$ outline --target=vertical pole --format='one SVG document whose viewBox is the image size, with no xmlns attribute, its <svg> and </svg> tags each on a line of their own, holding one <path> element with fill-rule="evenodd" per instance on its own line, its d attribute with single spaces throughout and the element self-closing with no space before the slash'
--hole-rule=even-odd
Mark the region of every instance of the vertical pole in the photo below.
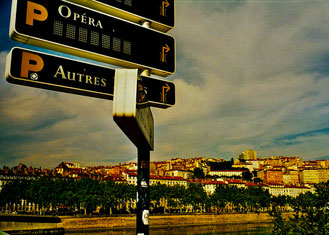
<svg viewBox="0 0 329 235">
<path fill-rule="evenodd" d="M 149 196 L 150 152 L 154 147 L 154 123 L 153 116 L 147 101 L 147 94 L 143 85 L 142 80 L 139 80 L 138 71 L 136 70 L 116 69 L 115 77 L 113 105 L 113 119 L 128 137 L 137 147 L 138 170 L 137 175 L 137 198 L 136 221 L 136 235 L 149 235 L 149 211 L 150 201 Z M 144 74 L 149 73 L 145 69 Z"/>
<path fill-rule="evenodd" d="M 149 207 L 150 203 L 149 194 L 149 179 L 150 167 L 149 169 L 150 161 L 150 149 L 140 147 L 137 149 L 138 153 L 138 161 L 137 184 L 137 207 L 136 218 L 137 216 L 136 223 L 136 235 L 149 235 Z"/>
<path fill-rule="evenodd" d="M 150 203 L 149 194 L 149 178 L 150 171 L 149 167 L 150 163 L 150 149 L 140 146 L 137 148 L 138 154 L 138 161 L 137 184 L 137 196 L 136 229 L 136 235 L 149 235 L 149 207 Z M 150 70 L 144 69 L 139 75 L 146 76 L 150 76 Z M 139 23 L 146 28 L 150 28 L 150 22 L 144 21 Z"/>
<path fill-rule="evenodd" d="M 137 152 L 138 150 L 138 161 L 137 184 L 137 197 L 136 230 L 136 235 L 149 235 L 149 207 L 150 203 L 149 194 L 149 189 L 150 167 L 149 169 L 150 161 L 150 150 L 142 147 L 138 147 Z M 140 76 L 150 76 L 150 70 L 145 69 L 140 72 Z M 144 28 L 150 28 L 150 22 L 146 21 L 140 23 Z"/>
</svg>

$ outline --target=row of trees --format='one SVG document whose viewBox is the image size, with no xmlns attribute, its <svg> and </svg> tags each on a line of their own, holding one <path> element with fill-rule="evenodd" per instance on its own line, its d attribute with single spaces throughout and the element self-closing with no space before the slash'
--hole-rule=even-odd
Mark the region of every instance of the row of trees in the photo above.
<svg viewBox="0 0 329 235">
<path fill-rule="evenodd" d="M 107 214 L 118 213 L 133 213 L 135 209 L 136 187 L 128 184 L 121 184 L 110 181 L 105 182 L 88 179 L 75 180 L 71 178 L 56 178 L 42 177 L 35 180 L 30 180 L 18 179 L 5 185 L 0 193 L 0 205 L 2 208 L 14 205 L 20 205 L 22 201 L 35 204 L 44 212 L 61 208 L 69 212 L 85 213 L 90 213 L 94 211 L 98 208 L 99 212 Z M 187 188 L 179 185 L 173 186 L 168 186 L 161 184 L 150 186 L 150 191 L 151 211 L 159 213 L 166 212 L 199 212 L 214 211 L 219 212 L 224 211 L 228 212 L 239 211 L 254 211 L 263 210 L 271 205 L 271 198 L 268 192 L 259 187 L 250 187 L 246 189 L 233 187 L 224 185 L 220 185 L 212 195 L 207 195 L 202 184 L 191 183 Z"/>
<path fill-rule="evenodd" d="M 281 196 L 277 198 L 273 203 L 273 207 L 270 213 L 274 218 L 274 225 L 273 234 L 314 234 L 325 235 L 329 234 L 329 181 L 325 182 L 327 183 L 322 183 L 315 185 L 316 191 L 314 194 L 309 192 L 305 194 L 300 194 L 297 198 L 293 199 L 287 197 Z M 287 206 L 285 205 L 290 205 L 293 209 L 294 212 L 292 217 L 288 218 L 288 220 L 284 220 L 282 214 L 281 208 Z"/>
<path fill-rule="evenodd" d="M 150 193 L 151 209 L 158 211 L 166 209 L 164 208 L 183 211 L 189 208 L 194 211 L 198 210 L 207 211 L 212 210 L 219 211 L 259 211 L 274 207 L 275 209 L 280 211 L 290 208 L 301 210 L 310 206 L 316 207 L 315 202 L 329 203 L 329 196 L 327 188 L 329 183 L 316 185 L 317 194 L 308 193 L 302 194 L 296 198 L 282 196 L 276 197 L 270 196 L 269 192 L 260 187 L 239 188 L 226 185 L 218 185 L 215 191 L 212 195 L 207 195 L 202 184 L 191 183 L 187 188 L 179 185 L 171 186 L 160 184 L 150 186 Z M 98 207 L 103 209 L 104 213 L 109 213 L 111 208 L 115 208 L 119 206 L 123 208 L 127 205 L 134 205 L 136 197 L 136 187 L 128 184 L 116 183 L 112 181 L 98 181 L 87 178 L 85 179 L 77 180 L 70 178 L 57 178 L 41 177 L 35 180 L 30 180 L 18 179 L 4 185 L 0 193 L 0 206 L 16 204 L 20 204 L 22 200 L 36 204 L 41 208 L 53 208 L 64 207 L 71 211 L 82 208 L 89 212 L 94 210 Z M 316 198 L 316 195 L 321 195 L 320 199 Z"/>
<path fill-rule="evenodd" d="M 191 184 L 186 188 L 182 186 L 151 185 L 150 190 L 151 210 L 155 213 L 172 212 L 176 211 L 183 212 L 251 212 L 268 211 L 274 218 L 273 234 L 329 234 L 329 182 L 316 185 L 316 193 L 310 193 L 302 194 L 295 198 L 283 196 L 276 197 L 270 196 L 269 192 L 260 187 L 239 188 L 220 184 L 212 195 L 207 195 L 203 188 L 202 184 Z M 42 177 L 35 180 L 23 180 L 19 179 L 6 184 L 0 192 L 0 207 L 10 206 L 20 204 L 24 201 L 33 203 L 39 206 L 45 212 L 51 210 L 58 210 L 58 208 L 66 208 L 67 212 L 90 213 L 99 208 L 99 212 L 104 214 L 119 213 L 134 213 L 135 207 L 136 191 L 136 187 L 128 184 L 119 184 L 112 181 L 96 181 L 89 179 L 76 180 L 69 178 L 55 178 Z M 295 215 L 287 220 L 283 220 L 282 211 L 287 209 L 293 209 Z"/>
<path fill-rule="evenodd" d="M 134 186 L 126 184 L 117 184 L 112 181 L 100 182 L 88 178 L 79 180 L 75 180 L 71 178 L 56 178 L 42 177 L 35 180 L 26 180 L 18 179 L 4 185 L 4 186 L 0 193 L 0 206 L 4 207 L 6 204 L 10 207 L 15 204 L 18 205 L 23 201 L 36 204 L 44 212 L 51 210 L 55 211 L 59 208 L 67 212 L 90 213 L 100 206 L 103 212 L 111 214 L 112 212 L 112 208 L 119 208 L 136 198 L 136 190 Z"/>
</svg>

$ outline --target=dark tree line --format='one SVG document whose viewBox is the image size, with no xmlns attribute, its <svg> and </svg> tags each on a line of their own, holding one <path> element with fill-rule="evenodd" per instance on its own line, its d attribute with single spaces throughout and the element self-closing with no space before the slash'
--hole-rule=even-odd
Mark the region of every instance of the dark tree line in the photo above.
<svg viewBox="0 0 329 235">
<path fill-rule="evenodd" d="M 211 212 L 215 213 L 236 212 L 243 213 L 268 211 L 274 218 L 275 224 L 273 234 L 329 234 L 329 182 L 316 185 L 316 193 L 301 194 L 295 198 L 283 196 L 274 197 L 270 195 L 268 191 L 261 187 L 253 186 L 246 188 L 241 188 L 225 185 L 218 185 L 213 194 L 207 195 L 202 184 L 192 183 L 186 187 L 178 185 L 170 186 L 159 184 L 150 186 L 150 209 L 152 213 L 169 213 L 178 212 L 182 213 L 195 212 Z M 90 179 L 77 180 L 70 178 L 57 178 L 41 177 L 35 180 L 18 179 L 4 185 L 0 193 L 0 208 L 21 204 L 22 200 L 38 205 L 39 209 L 42 213 L 50 212 L 64 212 L 68 214 L 88 214 L 96 211 L 101 214 L 109 215 L 113 213 L 134 213 L 136 205 L 136 187 L 132 185 L 110 181 L 98 181 Z M 282 211 L 293 209 L 294 216 L 287 220 L 283 220 Z"/>
<path fill-rule="evenodd" d="M 230 170 L 235 169 L 232 166 L 234 162 L 232 158 L 231 161 L 215 162 L 210 162 L 208 163 L 210 167 L 211 171 L 216 170 Z"/>
<path fill-rule="evenodd" d="M 112 209 L 124 206 L 136 198 L 136 189 L 134 186 L 126 184 L 118 184 L 112 181 L 96 181 L 88 178 L 79 180 L 75 180 L 71 178 L 57 178 L 41 177 L 35 180 L 30 180 L 18 179 L 5 184 L 0 194 L 0 206 L 3 207 L 6 205 L 20 204 L 22 200 L 39 206 L 40 210 L 44 212 L 51 210 L 55 211 L 60 210 L 67 212 L 73 212 L 85 214 L 95 211 L 97 207 L 101 208 L 103 212 L 112 213 Z"/>
<path fill-rule="evenodd" d="M 273 234 L 314 234 L 325 235 L 329 234 L 329 181 L 325 182 L 327 183 L 322 183 L 315 185 L 316 192 L 314 194 L 309 192 L 304 194 L 300 194 L 297 198 L 293 199 L 288 197 L 277 197 L 273 204 L 273 209 L 270 214 L 274 217 L 274 225 Z M 293 216 L 288 219 L 289 220 L 284 220 L 282 214 L 282 207 L 288 204 L 293 208 Z"/>
<path fill-rule="evenodd" d="M 210 199 L 212 203 L 215 207 L 216 212 L 220 211 L 229 212 L 258 212 L 267 210 L 271 205 L 271 197 L 268 191 L 263 189 L 262 187 L 255 187 L 241 188 L 233 187 L 226 185 L 220 185 L 216 187 L 215 193 L 211 195 Z"/>
<path fill-rule="evenodd" d="M 19 205 L 23 201 L 37 205 L 41 213 L 59 212 L 83 214 L 87 214 L 96 211 L 103 214 L 122 213 L 134 213 L 135 209 L 136 190 L 135 186 L 123 183 L 116 183 L 112 181 L 98 181 L 90 179 L 85 179 L 77 180 L 70 178 L 59 178 L 41 177 L 35 180 L 18 179 L 5 184 L 0 194 L 0 206 L 2 209 L 6 206 Z M 153 213 L 176 212 L 222 212 L 220 211 L 229 212 L 255 211 L 266 208 L 270 205 L 270 196 L 268 192 L 258 187 L 252 187 L 245 189 L 228 186 L 218 186 L 212 195 L 207 195 L 202 184 L 196 183 L 191 183 L 186 187 L 178 185 L 170 186 L 159 184 L 150 186 L 150 192 L 151 210 Z"/>
</svg>

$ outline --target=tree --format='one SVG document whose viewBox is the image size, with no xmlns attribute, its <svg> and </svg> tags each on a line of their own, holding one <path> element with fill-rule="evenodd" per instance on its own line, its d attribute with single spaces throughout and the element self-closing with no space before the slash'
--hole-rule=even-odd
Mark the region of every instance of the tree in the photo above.
<svg viewBox="0 0 329 235">
<path fill-rule="evenodd" d="M 83 206 L 85 210 L 85 214 L 90 213 L 95 210 L 97 206 L 102 204 L 102 202 L 101 198 L 103 194 L 102 187 L 100 187 L 100 182 L 98 181 L 93 180 L 89 178 L 85 178 L 87 179 L 82 179 L 78 181 L 77 182 L 77 186 L 78 200 L 79 204 Z"/>
<path fill-rule="evenodd" d="M 253 176 L 253 174 L 248 171 L 242 173 L 242 178 L 247 181 L 251 181 L 251 180 Z"/>
<path fill-rule="evenodd" d="M 77 181 L 71 178 L 57 178 L 54 182 L 54 205 L 53 203 L 51 204 L 55 206 L 56 204 L 62 206 L 66 208 L 70 211 L 74 210 L 80 206 L 78 202 L 79 201 L 79 197 L 78 193 L 79 191 L 77 187 Z"/>
<path fill-rule="evenodd" d="M 115 196 L 115 193 L 116 185 L 114 181 L 107 181 L 102 185 L 103 187 L 103 193 L 101 203 L 102 207 L 105 211 L 105 213 L 109 213 L 111 216 L 112 212 L 112 209 L 115 205 L 117 200 Z"/>
<path fill-rule="evenodd" d="M 207 195 L 202 185 L 203 184 L 195 183 L 191 183 L 187 188 L 185 196 L 183 200 L 184 204 L 188 205 L 192 205 L 193 209 L 194 209 L 197 207 L 204 207 L 207 203 Z"/>
<path fill-rule="evenodd" d="M 218 211 L 218 207 L 221 210 L 223 210 L 225 207 L 227 203 L 227 199 L 226 197 L 227 193 L 226 186 L 222 185 L 217 185 L 215 191 L 210 197 L 210 199 L 211 205 L 215 206 L 216 210 L 216 214 Z"/>
<path fill-rule="evenodd" d="M 0 193 L 0 199 L 1 197 L 0 204 L 1 206 L 5 206 L 7 204 L 18 204 L 23 200 L 28 198 L 27 190 L 28 190 L 30 183 L 29 181 L 22 179 L 17 179 L 4 185 Z"/>
<path fill-rule="evenodd" d="M 180 209 L 181 213 L 184 205 L 184 196 L 185 198 L 186 191 L 185 187 L 181 185 L 173 185 L 175 186 L 168 187 L 167 190 L 167 194 L 168 206 L 171 208 L 176 208 L 178 207 Z"/>
<path fill-rule="evenodd" d="M 251 211 L 256 210 L 256 212 L 259 212 L 260 209 L 269 207 L 271 204 L 271 198 L 270 194 L 268 190 L 266 190 L 260 186 L 249 186 L 246 191 L 247 197 L 247 203 L 250 207 Z"/>
<path fill-rule="evenodd" d="M 294 201 L 293 205 L 294 211 L 294 216 L 285 221 L 282 218 L 282 212 L 275 205 L 271 214 L 274 218 L 274 228 L 272 232 L 274 234 L 318 234 L 322 235 L 329 234 L 329 208 L 328 204 L 329 198 L 329 180 L 328 182 L 315 185 L 316 191 L 314 194 L 308 192 L 308 193 L 299 195 Z"/>
<path fill-rule="evenodd" d="M 58 196 L 59 196 L 55 190 L 55 180 L 49 177 L 41 177 L 37 179 L 32 181 L 30 187 L 28 188 L 28 192 L 27 192 L 31 201 L 32 202 L 38 205 L 39 205 L 40 211 L 41 214 L 50 207 L 51 204 L 54 204 L 55 199 L 54 198 Z"/>
<path fill-rule="evenodd" d="M 163 184 L 156 184 L 150 186 L 150 203 L 153 208 L 154 211 L 159 211 L 161 207 L 163 209 L 165 213 L 164 201 L 168 194 L 168 186 L 167 186 Z"/>
<path fill-rule="evenodd" d="M 203 170 L 200 168 L 194 168 L 193 175 L 194 178 L 200 179 L 205 177 Z"/>
<path fill-rule="evenodd" d="M 115 186 L 116 184 L 114 195 L 116 199 L 116 204 L 122 206 L 121 210 L 121 214 L 122 212 L 126 213 L 127 212 L 124 207 L 133 199 L 136 198 L 136 187 L 129 185 L 125 183 L 116 183 Z"/>
<path fill-rule="evenodd" d="M 212 171 L 215 170 L 230 170 L 234 168 L 232 168 L 233 162 L 231 161 L 226 161 L 222 162 L 211 162 L 209 163 L 210 167 L 210 168 Z"/>
</svg>

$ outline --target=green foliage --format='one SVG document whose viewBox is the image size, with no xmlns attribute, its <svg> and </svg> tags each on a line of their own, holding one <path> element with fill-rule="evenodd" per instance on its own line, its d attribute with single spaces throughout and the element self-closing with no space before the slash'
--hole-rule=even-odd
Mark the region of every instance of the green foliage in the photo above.
<svg viewBox="0 0 329 235">
<path fill-rule="evenodd" d="M 29 183 L 27 180 L 17 179 L 4 185 L 0 193 L 0 199 L 1 197 L 0 204 L 2 206 L 3 206 L 7 204 L 14 204 L 14 203 L 18 204 L 22 199 L 29 198 L 27 194 L 27 190 Z"/>
<path fill-rule="evenodd" d="M 242 178 L 247 181 L 251 181 L 253 176 L 253 174 L 248 171 L 247 172 L 243 172 L 242 174 Z"/>
<path fill-rule="evenodd" d="M 28 182 L 30 183 L 29 187 L 26 188 L 27 192 L 25 192 L 29 195 L 30 201 L 41 206 L 47 207 L 48 206 L 53 202 L 54 203 L 55 202 L 56 203 L 58 199 L 59 194 L 56 194 L 55 181 L 51 178 L 46 177 L 42 177 L 35 180 Z"/>
<path fill-rule="evenodd" d="M 184 204 L 184 206 L 189 205 L 193 205 L 193 207 L 202 207 L 206 205 L 208 201 L 207 195 L 202 185 L 203 184 L 190 183 L 187 189 L 181 185 L 169 186 L 161 184 L 151 185 L 150 188 L 150 200 L 152 208 L 156 211 L 160 208 L 164 207 L 163 201 L 166 200 L 167 202 L 167 206 L 171 208 L 181 208 Z"/>
<path fill-rule="evenodd" d="M 183 186 L 179 185 L 169 186 L 162 184 L 158 184 L 154 185 L 150 185 L 150 202 L 154 212 L 162 212 L 166 206 L 170 208 L 180 208 L 187 203 L 186 197 L 187 189 Z"/>
<path fill-rule="evenodd" d="M 4 186 L 0 193 L 0 205 L 3 206 L 7 204 L 18 204 L 22 199 L 36 204 L 43 208 L 55 208 L 66 208 L 67 211 L 73 211 L 82 207 L 85 209 L 85 213 L 90 213 L 95 210 L 98 206 L 106 208 L 110 208 L 127 202 L 136 198 L 136 189 L 134 186 L 126 184 L 120 184 L 110 181 L 106 182 L 96 181 L 89 178 L 85 179 L 77 180 L 70 178 L 59 178 L 41 177 L 34 180 L 16 180 L 9 183 Z"/>
<path fill-rule="evenodd" d="M 211 204 L 222 209 L 223 208 L 225 207 L 228 201 L 229 195 L 228 187 L 223 185 L 218 185 L 216 188 L 214 193 L 210 196 L 210 200 Z"/>
<path fill-rule="evenodd" d="M 179 207 L 183 205 L 184 205 L 184 201 L 183 201 L 186 196 L 186 190 L 184 186 L 178 185 L 174 185 L 176 186 L 168 187 L 168 192 L 167 196 L 168 202 L 168 206 L 174 208 Z"/>
<path fill-rule="evenodd" d="M 101 199 L 102 194 L 103 196 L 103 192 L 102 192 L 104 188 L 102 187 L 101 182 L 93 180 L 89 178 L 85 178 L 87 179 L 83 179 L 76 181 L 77 188 L 76 186 L 78 196 L 77 198 L 79 203 L 85 208 L 86 208 L 86 212 L 91 212 L 95 210 L 98 205 L 101 205 L 102 200 Z"/>
<path fill-rule="evenodd" d="M 191 183 L 188 187 L 186 191 L 186 195 L 183 200 L 185 203 L 183 204 L 200 205 L 205 205 L 207 200 L 207 195 L 202 185 L 203 184 Z"/>
<path fill-rule="evenodd" d="M 116 187 L 115 182 L 111 181 L 108 181 L 104 183 L 104 187 L 103 191 L 102 200 L 100 201 L 103 208 L 104 206 L 105 210 L 111 210 L 109 209 L 116 205 L 117 201 L 116 193 L 115 191 Z"/>
<path fill-rule="evenodd" d="M 263 208 L 268 208 L 271 202 L 270 200 L 270 196 L 269 192 L 260 187 L 239 188 L 226 185 L 218 185 L 214 193 L 210 197 L 211 204 L 217 208 L 222 209 L 230 205 L 232 206 L 234 211 L 258 211 Z"/>
<path fill-rule="evenodd" d="M 205 176 L 203 170 L 200 168 L 195 168 L 193 172 L 193 177 L 199 179 L 206 177 Z"/>
<path fill-rule="evenodd" d="M 230 170 L 234 168 L 232 168 L 233 162 L 231 161 L 226 161 L 222 162 L 211 162 L 209 163 L 211 171 L 216 170 Z"/>
<path fill-rule="evenodd" d="M 298 197 L 292 200 L 286 200 L 286 204 L 289 202 L 294 209 L 294 215 L 286 221 L 283 220 L 282 215 L 280 208 L 284 203 L 282 198 L 276 198 L 271 214 L 274 218 L 274 228 L 271 234 L 318 234 L 322 235 L 329 234 L 329 181 L 326 183 L 321 183 L 315 186 L 316 190 L 315 194 L 309 193 L 299 195 Z"/>
<path fill-rule="evenodd" d="M 160 184 L 150 186 L 150 197 L 151 207 L 154 211 L 161 212 L 168 209 L 175 209 L 176 211 L 189 208 L 195 211 L 213 208 L 215 211 L 226 209 L 230 211 L 245 212 L 249 211 L 258 212 L 266 209 L 272 207 L 271 215 L 274 217 L 274 227 L 273 234 L 329 234 L 329 182 L 316 185 L 316 194 L 309 193 L 302 194 L 296 198 L 281 196 L 275 197 L 271 197 L 269 192 L 260 187 L 239 188 L 222 184 L 218 185 L 214 193 L 208 196 L 205 191 L 202 184 L 198 183 L 190 183 L 187 188 L 179 185 L 171 186 Z M 77 180 L 70 178 L 58 178 L 42 177 L 34 180 L 26 180 L 18 179 L 5 185 L 0 193 L 0 206 L 17 204 L 24 200 L 38 204 L 40 209 L 48 210 L 50 207 L 55 208 L 63 208 L 71 213 L 77 209 L 81 213 L 92 213 L 97 208 L 102 208 L 103 213 L 111 214 L 113 209 L 122 208 L 130 202 L 136 199 L 136 186 L 125 184 L 119 184 L 112 181 L 97 181 L 90 179 L 85 179 Z M 288 204 L 295 210 L 295 215 L 286 222 L 282 216 L 282 211 Z"/>
</svg>

